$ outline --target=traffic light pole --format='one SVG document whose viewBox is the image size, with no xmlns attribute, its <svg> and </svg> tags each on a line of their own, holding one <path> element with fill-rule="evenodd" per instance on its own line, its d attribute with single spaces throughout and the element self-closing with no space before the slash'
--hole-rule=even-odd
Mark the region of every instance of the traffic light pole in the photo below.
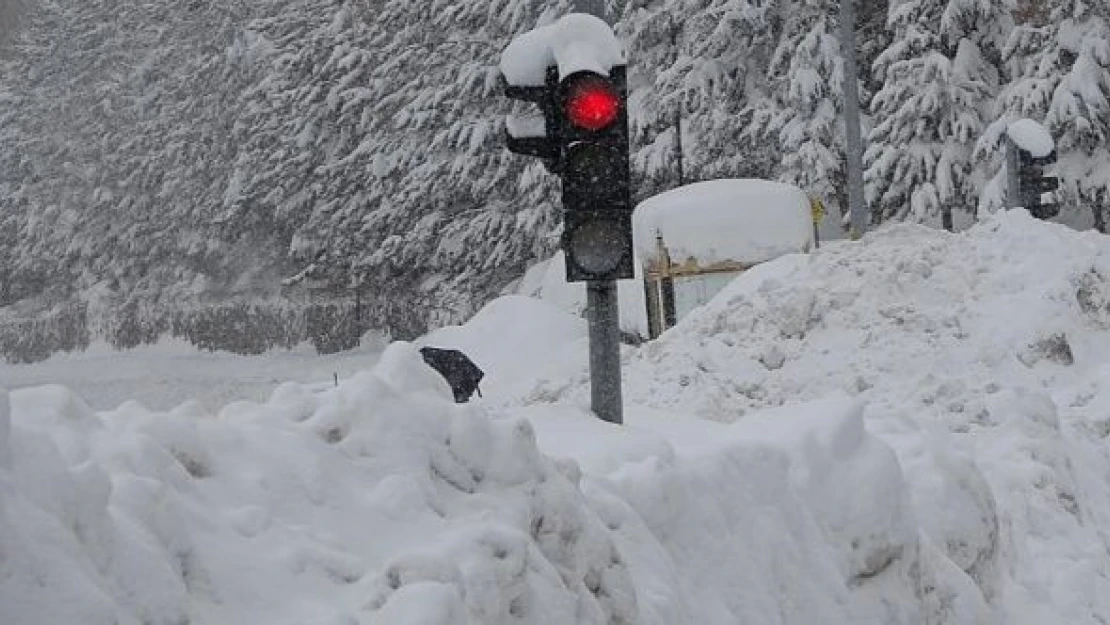
<svg viewBox="0 0 1110 625">
<path fill-rule="evenodd" d="M 591 379 L 591 407 L 594 413 L 603 420 L 617 424 L 623 423 L 619 322 L 619 310 L 616 283 L 613 279 L 587 282 L 587 310 L 589 330 L 589 352 Z"/>
<path fill-rule="evenodd" d="M 623 407 L 621 377 L 619 319 L 619 310 L 616 280 L 592 280 L 587 282 L 587 312 L 589 328 L 589 354 L 591 377 L 591 409 L 601 419 L 611 423 L 623 424 Z M 605 20 L 606 16 L 604 0 L 575 0 L 579 12 L 588 13 Z"/>
<path fill-rule="evenodd" d="M 1019 172 L 1019 159 L 1018 148 L 1012 139 L 1007 134 L 1004 139 L 1006 167 L 1006 195 L 1005 206 L 1009 209 L 1017 209 L 1021 204 L 1021 200 Z"/>
</svg>

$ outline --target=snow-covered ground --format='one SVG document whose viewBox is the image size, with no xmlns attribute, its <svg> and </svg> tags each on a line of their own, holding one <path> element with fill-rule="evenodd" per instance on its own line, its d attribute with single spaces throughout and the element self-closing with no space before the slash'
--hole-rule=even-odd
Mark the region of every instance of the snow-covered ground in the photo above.
<svg viewBox="0 0 1110 625">
<path fill-rule="evenodd" d="M 46 361 L 29 365 L 11 365 L 0 360 L 0 384 L 11 389 L 49 384 L 62 384 L 80 396 L 90 407 L 103 410 L 115 408 L 125 401 L 136 401 L 151 409 L 168 410 L 188 401 L 194 401 L 213 411 L 231 402 L 240 400 L 263 401 L 283 382 L 294 381 L 316 387 L 333 385 L 336 375 L 341 380 L 374 364 L 384 346 L 380 340 L 368 335 L 359 349 L 335 354 L 319 355 L 311 345 L 269 352 L 263 357 L 242 356 L 225 352 L 203 352 L 183 341 L 172 339 L 122 352 L 116 351 L 104 343 L 95 344 L 84 352 L 56 354 Z"/>
<path fill-rule="evenodd" d="M 131 402 L 98 413 L 61 386 L 25 388 L 0 397 L 0 624 L 170 624 L 593 624 L 1098 624 L 1110 617 L 1110 239 L 1041 222 L 1013 211 L 958 235 L 899 225 L 806 256 L 788 256 L 751 270 L 657 341 L 625 351 L 626 426 L 608 425 L 588 415 L 583 322 L 519 295 L 497 300 L 464 326 L 441 330 L 421 342 L 465 347 L 489 373 L 483 400 L 455 406 L 444 382 L 421 362 L 415 346 L 397 342 L 334 387 L 299 373 L 264 401 L 231 403 L 218 411 L 194 402 L 161 412 Z M 143 362 L 133 352 L 116 361 Z"/>
</svg>

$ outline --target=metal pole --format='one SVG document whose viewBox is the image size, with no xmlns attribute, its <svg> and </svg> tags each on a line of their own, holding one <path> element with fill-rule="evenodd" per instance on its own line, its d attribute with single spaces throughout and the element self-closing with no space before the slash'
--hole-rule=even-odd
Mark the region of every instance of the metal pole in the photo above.
<svg viewBox="0 0 1110 625">
<path fill-rule="evenodd" d="M 587 300 L 591 381 L 591 409 L 603 420 L 617 424 L 623 423 L 618 297 L 615 281 L 591 281 L 587 283 Z"/>
<path fill-rule="evenodd" d="M 1021 205 L 1019 171 L 1019 158 L 1018 149 L 1016 145 L 1007 134 L 1004 139 L 1005 151 L 1006 182 L 1005 205 L 1007 209 L 1016 209 Z"/>
<path fill-rule="evenodd" d="M 852 239 L 863 235 L 867 226 L 866 208 L 864 198 L 863 165 L 862 161 L 863 149 L 861 130 L 858 83 L 858 73 L 856 53 L 855 26 L 856 22 L 854 0 L 841 0 L 840 24 L 842 53 L 844 64 L 844 105 L 846 149 L 847 187 Z"/>
</svg>

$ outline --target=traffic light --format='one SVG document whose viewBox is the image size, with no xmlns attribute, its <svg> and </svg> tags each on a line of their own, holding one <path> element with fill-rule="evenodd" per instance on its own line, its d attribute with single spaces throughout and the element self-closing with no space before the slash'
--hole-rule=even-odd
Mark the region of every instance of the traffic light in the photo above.
<svg viewBox="0 0 1110 625">
<path fill-rule="evenodd" d="M 626 74 L 626 66 L 614 66 L 608 76 L 589 71 L 574 72 L 559 82 L 556 99 L 561 143 L 560 168 L 564 214 L 563 250 L 566 256 L 568 282 L 583 281 L 629 279 L 633 277 L 630 177 Z"/>
<path fill-rule="evenodd" d="M 562 245 L 566 258 L 566 281 L 603 281 L 633 278 L 633 268 L 627 93 L 626 66 L 614 66 L 607 75 L 587 70 L 574 72 L 560 79 L 557 66 L 547 68 L 543 86 L 504 85 L 506 97 L 539 104 L 542 116 L 522 117 L 510 116 L 506 121 L 506 146 L 511 152 L 543 159 L 549 170 L 561 176 L 564 225 Z"/>
<path fill-rule="evenodd" d="M 1021 205 L 1025 207 L 1034 217 L 1041 219 L 1048 219 L 1055 216 L 1059 213 L 1059 205 L 1054 202 L 1042 203 L 1042 194 L 1056 191 L 1061 184 L 1056 176 L 1045 173 L 1045 168 L 1055 163 L 1057 159 L 1057 155 L 1055 151 L 1043 157 L 1035 157 L 1028 151 L 1019 149 L 1018 181 Z"/>
</svg>

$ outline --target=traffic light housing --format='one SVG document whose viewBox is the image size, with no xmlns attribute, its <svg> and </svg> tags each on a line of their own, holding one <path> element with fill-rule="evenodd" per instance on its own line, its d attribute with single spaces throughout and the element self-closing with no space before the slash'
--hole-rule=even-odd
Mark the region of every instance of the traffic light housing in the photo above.
<svg viewBox="0 0 1110 625">
<path fill-rule="evenodd" d="M 566 278 L 568 282 L 617 280 L 634 278 L 633 259 L 626 67 L 613 66 L 607 75 L 587 70 L 574 72 L 560 79 L 557 67 L 547 67 L 543 86 L 504 86 L 507 97 L 538 104 L 542 114 L 542 125 L 538 116 L 527 119 L 511 117 L 506 122 L 506 146 L 513 153 L 542 158 L 549 170 L 559 175 L 562 181 L 563 223 L 562 247 L 566 258 Z"/>
<path fill-rule="evenodd" d="M 630 175 L 626 72 L 625 66 L 614 66 L 607 76 L 589 71 L 579 71 L 563 78 L 559 84 L 556 101 L 559 120 L 561 147 L 560 168 L 564 214 L 563 248 L 566 258 L 567 282 L 628 279 L 633 278 Z"/>
<path fill-rule="evenodd" d="M 1046 173 L 1045 169 L 1056 162 L 1057 156 L 1055 151 L 1043 157 L 1035 157 L 1028 151 L 1019 148 L 1018 181 L 1021 205 L 1025 207 L 1034 217 L 1041 219 L 1048 219 L 1055 216 L 1059 213 L 1059 205 L 1054 202 L 1042 202 L 1042 194 L 1056 191 L 1060 185 L 1058 177 Z"/>
</svg>

